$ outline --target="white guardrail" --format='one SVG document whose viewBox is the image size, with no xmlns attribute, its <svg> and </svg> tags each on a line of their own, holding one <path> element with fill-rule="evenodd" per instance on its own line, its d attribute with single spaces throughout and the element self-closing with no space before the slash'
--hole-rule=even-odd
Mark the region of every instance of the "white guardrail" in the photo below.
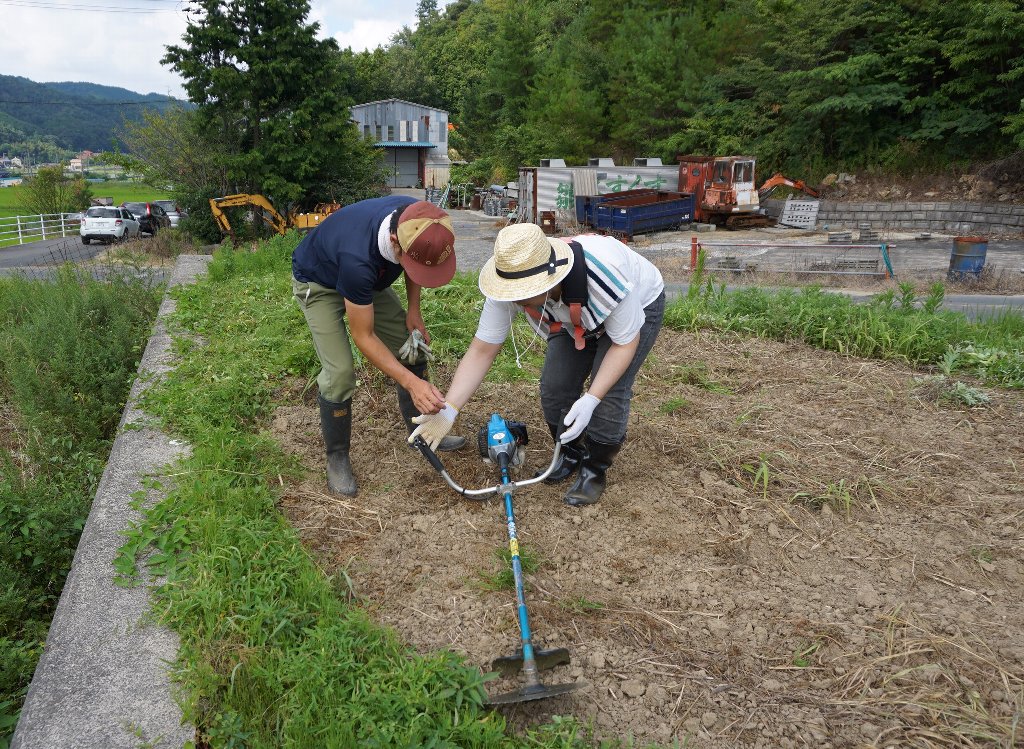
<svg viewBox="0 0 1024 749">
<path fill-rule="evenodd" d="M 60 214 L 43 214 L 26 216 L 0 217 L 0 246 L 22 244 L 39 240 L 63 237 L 78 234 L 81 220 L 78 213 L 62 213 Z"/>
</svg>

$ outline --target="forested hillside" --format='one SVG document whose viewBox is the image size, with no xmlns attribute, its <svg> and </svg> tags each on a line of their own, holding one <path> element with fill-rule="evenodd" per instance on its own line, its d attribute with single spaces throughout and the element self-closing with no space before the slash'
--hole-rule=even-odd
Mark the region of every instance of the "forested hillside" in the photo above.
<svg viewBox="0 0 1024 749">
<path fill-rule="evenodd" d="M 675 0 L 659 3 L 613 0 L 459 0 L 440 11 L 435 0 L 420 0 L 418 28 L 402 30 L 385 49 L 342 56 L 353 98 L 359 102 L 395 96 L 446 108 L 458 129 L 450 142 L 464 158 L 479 159 L 480 168 L 511 172 L 516 165 L 555 155 L 577 163 L 592 156 L 673 158 L 678 152 L 753 153 L 761 159 L 762 170 L 783 169 L 809 175 L 840 168 L 909 172 L 995 158 L 1024 146 L 1024 6 L 1013 0 L 942 1 L 833 0 L 811 3 L 788 0 Z"/>
<path fill-rule="evenodd" d="M 37 83 L 25 78 L 0 75 L 0 153 L 29 157 L 34 161 L 53 161 L 84 149 L 98 151 L 111 149 L 118 142 L 117 135 L 125 121 L 138 121 L 146 109 L 165 110 L 170 104 L 166 95 L 142 94 L 121 88 L 85 83 Z"/>
</svg>

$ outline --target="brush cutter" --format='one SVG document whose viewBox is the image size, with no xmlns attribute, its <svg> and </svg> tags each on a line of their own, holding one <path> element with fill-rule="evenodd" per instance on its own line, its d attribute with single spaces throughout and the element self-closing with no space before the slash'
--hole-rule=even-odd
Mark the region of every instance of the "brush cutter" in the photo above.
<svg viewBox="0 0 1024 749">
<path fill-rule="evenodd" d="M 550 474 L 558 462 L 561 446 L 556 442 L 552 460 L 546 471 L 536 477 L 518 482 L 511 481 L 509 467 L 521 465 L 523 458 L 522 448 L 529 442 L 525 424 L 507 421 L 497 414 L 493 414 L 487 426 L 479 431 L 478 444 L 481 456 L 487 462 L 494 463 L 500 472 L 501 483 L 496 486 L 471 490 L 462 487 L 452 480 L 438 457 L 420 437 L 413 443 L 452 489 L 464 496 L 483 499 L 493 495 L 503 495 L 517 602 L 518 620 L 521 637 L 521 647 L 514 655 L 499 657 L 492 661 L 492 668 L 507 677 L 522 671 L 526 683 L 520 689 L 488 698 L 488 705 L 510 704 L 543 699 L 569 693 L 586 685 L 582 682 L 546 686 L 540 679 L 539 671 L 570 663 L 569 651 L 564 648 L 540 650 L 533 647 L 525 598 L 522 566 L 511 496 L 520 487 L 540 482 Z"/>
</svg>

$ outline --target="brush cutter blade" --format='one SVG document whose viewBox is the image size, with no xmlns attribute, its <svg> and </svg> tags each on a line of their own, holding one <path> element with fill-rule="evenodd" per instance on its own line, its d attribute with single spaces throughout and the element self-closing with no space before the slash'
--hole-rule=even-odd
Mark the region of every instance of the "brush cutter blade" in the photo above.
<svg viewBox="0 0 1024 749">
<path fill-rule="evenodd" d="M 530 701 L 545 699 L 571 693 L 586 686 L 585 681 L 567 684 L 553 685 L 538 684 L 533 686 L 527 686 L 515 691 L 493 696 L 488 699 L 487 704 L 492 705 L 498 705 L 513 704 Z"/>
<path fill-rule="evenodd" d="M 564 665 L 570 664 L 571 660 L 569 652 L 566 648 L 556 648 L 545 650 L 535 650 L 534 653 L 537 669 L 541 671 Z M 513 676 L 521 670 L 523 665 L 523 657 L 521 649 L 513 655 L 500 657 L 493 660 L 491 664 L 492 670 L 499 672 L 503 677 Z"/>
</svg>

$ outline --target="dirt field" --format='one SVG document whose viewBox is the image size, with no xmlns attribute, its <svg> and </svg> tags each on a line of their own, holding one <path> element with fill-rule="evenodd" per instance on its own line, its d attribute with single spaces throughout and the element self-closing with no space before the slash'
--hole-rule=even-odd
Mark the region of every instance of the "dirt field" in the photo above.
<svg viewBox="0 0 1024 749">
<path fill-rule="evenodd" d="M 515 497 L 520 540 L 541 565 L 528 579 L 527 601 L 538 645 L 569 647 L 574 664 L 544 673 L 547 683 L 586 680 L 587 687 L 569 696 L 502 709 L 515 725 L 528 725 L 558 713 L 593 721 L 598 736 L 712 747 L 1024 746 L 1024 396 L 991 390 L 992 406 L 974 410 L 936 401 L 905 366 L 840 357 L 798 345 L 664 331 L 639 381 L 627 440 L 600 505 L 580 510 L 561 503 L 565 487 L 528 487 Z M 346 570 L 369 611 L 419 649 L 451 648 L 485 669 L 494 656 L 511 654 L 518 640 L 513 591 L 486 585 L 503 567 L 496 554 L 508 544 L 501 503 L 460 500 L 403 440 L 394 394 L 382 380 L 363 384 L 357 398 L 353 462 L 362 486 L 358 498 L 346 503 L 323 494 L 321 443 L 313 393 L 282 392 L 271 430 L 310 467 L 307 481 L 287 487 L 282 507 L 327 571 Z M 510 388 L 485 385 L 462 415 L 456 429 L 472 438 L 493 410 L 529 424 L 532 440 L 524 476 L 551 456 L 533 383 Z M 445 462 L 454 479 L 468 488 L 496 483 L 493 471 L 468 448 Z M 514 682 L 490 682 L 492 693 L 511 690 Z"/>
</svg>

